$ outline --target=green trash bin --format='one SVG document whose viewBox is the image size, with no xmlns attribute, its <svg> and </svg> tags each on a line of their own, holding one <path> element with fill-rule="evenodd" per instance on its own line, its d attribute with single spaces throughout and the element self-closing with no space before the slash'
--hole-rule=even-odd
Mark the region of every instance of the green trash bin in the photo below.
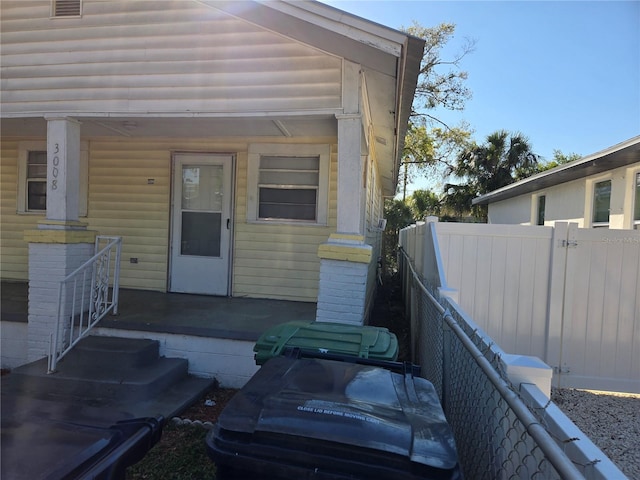
<svg viewBox="0 0 640 480">
<path fill-rule="evenodd" d="M 261 335 L 254 347 L 256 365 L 262 365 L 268 360 L 283 353 L 286 348 L 297 348 L 304 353 L 352 356 L 376 360 L 395 361 L 398 356 L 398 344 L 397 337 L 387 329 L 382 327 L 345 325 L 337 323 L 305 321 L 291 321 L 271 328 Z"/>
</svg>

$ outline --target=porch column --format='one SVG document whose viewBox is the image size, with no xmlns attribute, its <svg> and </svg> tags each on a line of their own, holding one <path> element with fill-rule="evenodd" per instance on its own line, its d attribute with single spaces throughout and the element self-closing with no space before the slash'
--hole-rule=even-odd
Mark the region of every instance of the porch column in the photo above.
<svg viewBox="0 0 640 480">
<path fill-rule="evenodd" d="M 337 232 L 330 235 L 328 241 L 320 246 L 318 252 L 320 259 L 320 276 L 316 320 L 321 321 L 363 325 L 366 313 L 368 276 L 370 272 L 369 265 L 372 259 L 372 247 L 366 244 L 364 235 L 365 203 L 364 167 L 366 156 L 362 155 L 363 126 L 360 110 L 360 80 L 359 65 L 347 64 L 345 70 L 345 96 L 350 97 L 345 102 L 345 114 L 336 115 L 338 127 Z"/>
<path fill-rule="evenodd" d="M 57 118 L 47 118 L 47 180 L 46 219 L 39 222 L 37 229 L 26 231 L 24 237 L 29 244 L 29 281 L 27 357 L 30 362 L 44 357 L 49 353 L 50 341 L 56 326 L 59 282 L 93 256 L 96 232 L 87 230 L 87 225 L 79 222 L 80 188 L 80 123 L 70 118 Z M 70 303 L 70 299 L 63 298 L 63 310 Z"/>
<path fill-rule="evenodd" d="M 61 118 L 47 118 L 47 196 L 46 200 L 47 210 L 46 216 L 47 220 L 70 222 L 77 222 L 79 217 L 80 173 L 80 123 L 73 119 L 66 117 Z"/>
<path fill-rule="evenodd" d="M 319 289 L 316 316 L 316 321 L 333 322 L 359 325 L 363 325 L 366 312 L 367 284 L 370 263 L 372 258 L 372 247 L 364 243 L 363 237 L 359 235 L 336 234 L 331 235 L 328 241 L 320 246 L 318 253 L 320 260 L 320 274 Z"/>
<path fill-rule="evenodd" d="M 362 117 L 358 114 L 336 115 L 338 122 L 338 147 L 337 210 L 337 231 L 346 234 L 364 236 L 364 167 L 366 156 L 361 155 L 362 135 Z"/>
</svg>

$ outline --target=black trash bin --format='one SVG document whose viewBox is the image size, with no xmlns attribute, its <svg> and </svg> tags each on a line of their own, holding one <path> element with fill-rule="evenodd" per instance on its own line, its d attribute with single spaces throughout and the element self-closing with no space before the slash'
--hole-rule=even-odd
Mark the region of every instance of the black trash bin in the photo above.
<svg viewBox="0 0 640 480">
<path fill-rule="evenodd" d="M 164 417 L 133 418 L 126 413 L 100 408 L 10 394 L 4 391 L 1 396 L 2 404 L 1 436 L 2 446 L 2 461 L 0 465 L 0 478 L 15 480 L 76 480 L 80 479 L 103 480 L 124 479 L 127 468 L 141 460 L 152 447 L 161 439 Z"/>
<path fill-rule="evenodd" d="M 436 393 L 431 383 L 408 372 L 404 374 L 369 365 L 314 358 L 297 359 L 280 356 L 269 360 L 231 400 L 206 438 L 207 452 L 220 471 L 221 478 L 322 479 L 461 479 L 461 474 L 452 432 L 446 421 Z"/>
</svg>

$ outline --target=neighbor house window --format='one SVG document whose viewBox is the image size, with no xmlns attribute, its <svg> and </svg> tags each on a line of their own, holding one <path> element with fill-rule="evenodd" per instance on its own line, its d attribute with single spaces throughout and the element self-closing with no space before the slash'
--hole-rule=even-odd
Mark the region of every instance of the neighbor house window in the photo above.
<svg viewBox="0 0 640 480">
<path fill-rule="evenodd" d="M 544 195 L 540 195 L 539 197 L 538 195 L 537 216 L 537 225 L 544 225 L 545 223 L 545 212 L 546 196 Z"/>
<path fill-rule="evenodd" d="M 52 17 L 68 17 L 81 16 L 81 10 L 82 4 L 81 0 L 52 0 Z"/>
<path fill-rule="evenodd" d="M 593 216 L 592 221 L 594 227 L 608 227 L 609 223 L 611 191 L 611 180 L 604 180 L 606 181 L 601 181 L 594 184 L 593 211 Z"/>
<path fill-rule="evenodd" d="M 640 230 L 640 172 L 637 172 L 635 176 L 635 189 L 634 210 L 634 214 L 633 218 L 634 222 L 634 227 L 636 230 Z"/>
<path fill-rule="evenodd" d="M 329 146 L 301 145 L 257 144 L 250 147 L 249 155 L 248 181 L 249 185 L 247 218 L 251 221 L 278 222 L 301 222 L 326 224 L 327 211 Z"/>
</svg>

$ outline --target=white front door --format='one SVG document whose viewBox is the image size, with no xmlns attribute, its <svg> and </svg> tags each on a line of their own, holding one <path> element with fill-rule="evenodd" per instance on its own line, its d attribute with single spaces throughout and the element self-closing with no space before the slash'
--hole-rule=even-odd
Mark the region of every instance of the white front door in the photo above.
<svg viewBox="0 0 640 480">
<path fill-rule="evenodd" d="M 219 295 L 229 295 L 229 272 L 230 256 L 232 177 L 233 156 L 229 155 L 207 154 L 175 154 L 174 159 L 170 269 L 169 291 L 174 292 Z"/>
</svg>

